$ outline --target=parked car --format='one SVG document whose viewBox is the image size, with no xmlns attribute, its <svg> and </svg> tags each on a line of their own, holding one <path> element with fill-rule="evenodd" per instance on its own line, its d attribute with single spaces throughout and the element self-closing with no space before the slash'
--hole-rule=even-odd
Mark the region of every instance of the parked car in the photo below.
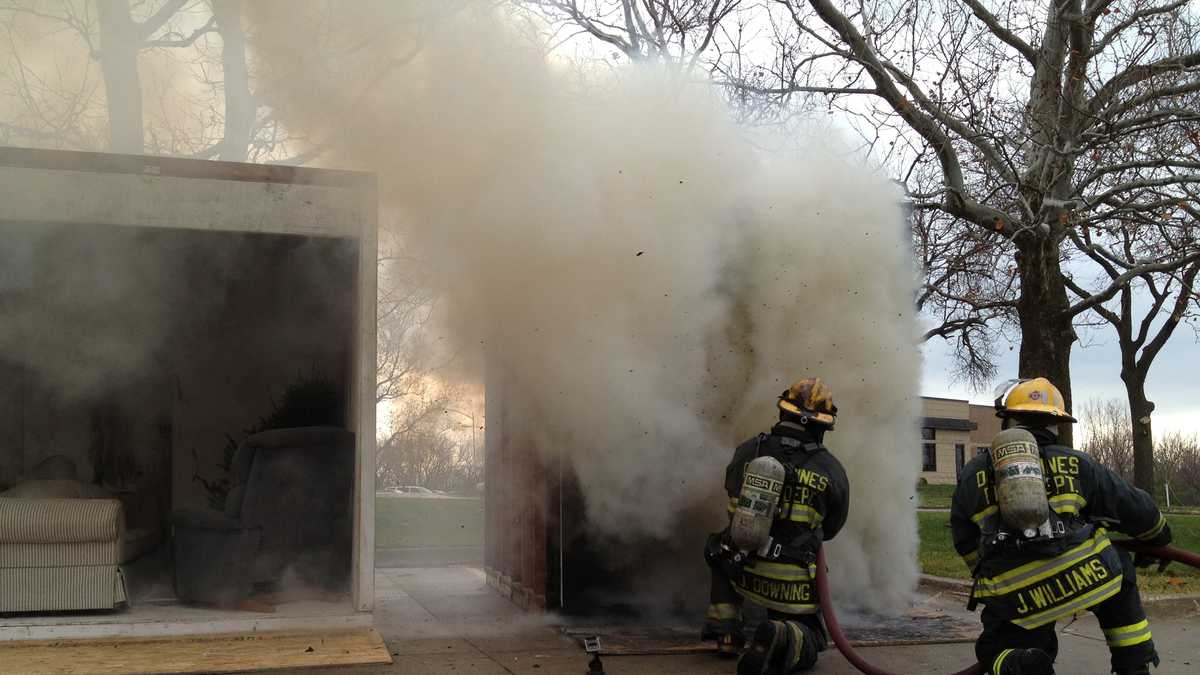
<svg viewBox="0 0 1200 675">
<path fill-rule="evenodd" d="M 381 495 L 405 497 L 434 497 L 445 496 L 444 494 L 434 490 L 420 486 L 407 485 L 389 488 L 379 491 Z"/>
</svg>

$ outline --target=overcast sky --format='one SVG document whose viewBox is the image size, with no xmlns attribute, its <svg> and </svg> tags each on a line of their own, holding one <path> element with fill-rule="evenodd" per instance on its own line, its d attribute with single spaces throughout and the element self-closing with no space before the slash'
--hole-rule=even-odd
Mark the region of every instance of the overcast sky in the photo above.
<svg viewBox="0 0 1200 675">
<path fill-rule="evenodd" d="M 1148 378 L 1147 395 L 1156 405 L 1153 421 L 1155 435 L 1172 431 L 1200 434 L 1200 346 L 1191 327 L 1184 325 L 1179 327 L 1157 358 Z M 1119 375 L 1120 354 L 1112 328 L 1080 331 L 1089 344 L 1085 347 L 1076 342 L 1071 361 L 1073 388 L 1076 408 L 1090 399 L 1115 398 L 1125 402 L 1123 384 Z M 952 381 L 948 374 L 952 367 L 950 346 L 939 338 L 925 344 L 922 395 L 969 399 L 974 403 L 991 404 L 991 385 L 983 392 L 972 392 L 965 383 Z M 1018 346 L 1014 343 L 1010 352 L 1005 345 L 999 368 L 998 381 L 1016 377 Z"/>
</svg>

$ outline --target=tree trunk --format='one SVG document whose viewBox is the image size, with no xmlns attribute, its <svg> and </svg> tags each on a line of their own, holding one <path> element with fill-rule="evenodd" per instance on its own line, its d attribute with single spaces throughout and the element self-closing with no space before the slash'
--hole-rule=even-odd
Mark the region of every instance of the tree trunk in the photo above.
<svg viewBox="0 0 1200 675">
<path fill-rule="evenodd" d="M 242 16 L 242 0 L 213 0 L 212 7 L 222 41 L 222 65 L 224 80 L 224 134 L 219 159 L 230 161 L 243 161 L 247 159 L 255 115 L 255 108 L 250 90 L 246 54 L 246 40 L 241 21 Z"/>
<path fill-rule="evenodd" d="M 1019 377 L 1045 377 L 1061 390 L 1068 412 L 1072 407 L 1070 372 L 1070 356 L 1075 336 L 1068 308 L 1067 293 L 1060 266 L 1058 246 L 1054 239 L 1027 232 L 1015 238 L 1018 251 L 1016 258 L 1021 284 L 1017 307 L 1022 336 L 1019 357 Z M 1060 428 L 1060 440 L 1069 446 L 1073 441 L 1072 426 L 1064 423 Z"/>
<path fill-rule="evenodd" d="M 140 41 L 136 25 L 132 19 L 127 0 L 97 0 L 97 5 L 100 30 L 100 59 L 105 85 L 105 95 L 108 113 L 111 152 L 144 153 L 143 118 L 143 104 L 138 65 Z"/>
<path fill-rule="evenodd" d="M 1133 481 L 1135 486 L 1153 494 L 1155 484 L 1154 479 L 1153 439 L 1151 424 L 1151 416 L 1155 407 L 1154 403 L 1148 400 L 1145 393 L 1145 382 L 1147 373 L 1141 369 L 1127 366 L 1122 369 L 1121 376 L 1126 386 L 1132 432 L 1134 471 Z"/>
</svg>

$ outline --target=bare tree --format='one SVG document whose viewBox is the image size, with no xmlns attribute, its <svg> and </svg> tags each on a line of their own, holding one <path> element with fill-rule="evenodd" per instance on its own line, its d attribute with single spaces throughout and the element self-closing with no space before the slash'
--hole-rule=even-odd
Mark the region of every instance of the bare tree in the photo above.
<svg viewBox="0 0 1200 675">
<path fill-rule="evenodd" d="M 1121 353 L 1121 376 L 1126 388 L 1128 412 L 1127 421 L 1131 421 L 1132 451 L 1134 466 L 1132 477 L 1136 485 L 1148 490 L 1156 484 L 1154 474 L 1154 441 L 1152 431 L 1152 414 L 1156 406 L 1147 396 L 1146 383 L 1152 363 L 1183 320 L 1199 306 L 1196 279 L 1200 264 L 1193 254 L 1184 258 L 1191 261 L 1183 269 L 1166 274 L 1143 274 L 1135 281 L 1121 286 L 1114 308 L 1098 305 L 1093 309 L 1114 327 Z M 1150 306 L 1140 312 L 1134 301 L 1138 289 L 1150 297 Z M 1116 279 L 1123 271 L 1106 260 L 1105 272 Z M 1082 296 L 1087 295 L 1069 278 L 1067 283 Z M 1129 237 L 1129 232 L 1123 229 L 1121 233 Z M 1178 259 L 1168 259 L 1172 266 Z"/>
<path fill-rule="evenodd" d="M 311 160 L 321 151 L 285 130 L 271 110 L 259 104 L 252 87 L 253 74 L 243 22 L 243 0 L 154 0 L 146 3 L 127 0 L 0 0 L 0 17 L 7 26 L 8 63 L 0 62 L 0 141 L 30 146 L 87 149 L 105 148 L 117 152 L 167 154 L 238 161 L 263 161 L 294 164 Z M 53 62 L 35 58 L 44 38 L 56 41 Z M 167 84 L 144 76 L 147 68 L 167 71 Z M 168 81 L 177 78 L 183 83 L 173 86 Z"/>
<path fill-rule="evenodd" d="M 1081 407 L 1079 416 L 1086 440 L 1080 448 L 1091 455 L 1099 462 L 1127 480 L 1132 478 L 1134 468 L 1133 443 L 1128 408 L 1118 399 L 1090 400 Z"/>
<path fill-rule="evenodd" d="M 246 54 L 246 39 L 242 24 L 242 0 L 212 0 L 213 19 L 221 37 L 221 60 L 224 83 L 224 132 L 218 155 L 221 160 L 246 161 L 251 144 L 256 116 L 256 108 L 250 88 L 249 73 Z"/>
<path fill-rule="evenodd" d="M 1069 273 L 1065 282 L 1078 299 L 1113 328 L 1121 351 L 1121 377 L 1125 385 L 1132 426 L 1136 484 L 1146 489 L 1155 484 L 1151 417 L 1156 405 L 1147 397 L 1146 382 L 1153 362 L 1181 323 L 1196 318 L 1200 303 L 1196 282 L 1200 267 L 1200 200 L 1195 189 L 1195 173 L 1200 164 L 1189 160 L 1200 147 L 1194 119 L 1184 123 L 1160 123 L 1171 109 L 1200 110 L 1200 96 L 1193 92 L 1198 78 L 1194 69 L 1186 78 L 1174 77 L 1141 86 L 1152 93 L 1156 87 L 1177 86 L 1181 93 L 1163 101 L 1149 114 L 1157 120 L 1145 134 L 1094 150 L 1084 161 L 1091 166 L 1081 181 L 1098 187 L 1100 207 L 1088 217 L 1079 218 L 1079 226 L 1069 233 L 1072 245 L 1100 270 L 1098 290 L 1089 292 Z M 1195 51 L 1196 33 L 1190 30 L 1178 34 L 1168 30 L 1162 40 L 1176 43 L 1171 53 Z"/>
<path fill-rule="evenodd" d="M 128 0 L 96 0 L 99 29 L 99 45 L 94 54 L 100 61 L 104 75 L 110 134 L 110 149 L 117 152 L 141 153 L 144 149 L 144 133 L 142 103 L 142 89 L 138 63 L 139 53 L 156 33 L 186 4 L 188 0 L 169 0 L 142 21 L 135 21 Z"/>
<path fill-rule="evenodd" d="M 743 4 L 743 0 L 520 0 L 521 3 L 538 10 L 567 38 L 581 31 L 633 61 L 652 60 L 694 68 L 711 48 L 715 47 L 723 22 Z"/>
<path fill-rule="evenodd" d="M 919 163 L 926 167 L 908 172 L 916 210 L 929 213 L 941 240 L 979 242 L 973 260 L 995 264 L 973 298 L 932 282 L 932 293 L 963 327 L 973 327 L 1010 308 L 1020 335 L 1019 374 L 1047 376 L 1062 389 L 1070 405 L 1070 357 L 1077 319 L 1141 276 L 1187 265 L 1188 255 L 1131 260 L 1114 279 L 1074 300 L 1068 289 L 1069 269 L 1086 259 L 1088 228 L 1110 228 L 1119 217 L 1161 211 L 1163 201 L 1144 195 L 1149 186 L 1179 202 L 1200 178 L 1192 154 L 1181 147 L 1170 153 L 1150 152 L 1145 140 L 1165 129 L 1187 130 L 1199 119 L 1195 110 L 1171 104 L 1200 88 L 1195 72 L 1200 55 L 1193 47 L 1195 30 L 1183 2 L 1142 2 L 1130 13 L 1115 12 L 1111 0 L 1059 0 L 989 8 L 982 1 L 864 3 L 835 0 L 775 0 L 767 6 L 776 25 L 787 25 L 785 43 L 792 67 L 774 70 L 788 75 L 774 84 L 775 92 L 824 96 L 830 106 L 856 119 L 870 148 L 898 167 Z M 971 286 L 957 271 L 940 280 Z M 1113 182 L 1114 174 L 1134 179 Z"/>
<path fill-rule="evenodd" d="M 1128 480 L 1135 474 L 1135 438 L 1128 408 L 1120 399 L 1089 400 L 1080 410 L 1080 419 L 1085 439 L 1080 449 L 1090 454 L 1098 461 Z M 1164 503 L 1168 484 L 1173 504 L 1197 505 L 1200 501 L 1200 437 L 1175 432 L 1159 437 L 1154 457 L 1156 482 L 1150 492 Z"/>
<path fill-rule="evenodd" d="M 436 489 L 448 490 L 469 488 L 481 480 L 483 465 L 480 449 L 476 442 L 476 416 L 453 407 L 455 401 L 466 399 L 465 393 L 443 384 L 427 382 L 422 388 L 397 401 L 389 426 L 390 431 L 377 445 L 377 477 L 382 487 L 409 484 Z"/>
<path fill-rule="evenodd" d="M 1195 434 L 1188 435 L 1177 432 L 1172 432 L 1160 438 L 1157 444 L 1155 458 L 1156 470 L 1160 483 L 1164 484 L 1164 499 L 1168 489 L 1171 505 L 1200 506 L 1200 438 Z"/>
<path fill-rule="evenodd" d="M 406 248 L 403 236 L 398 228 L 392 227 L 381 230 L 381 253 L 379 261 L 378 340 L 376 403 L 427 396 L 427 377 L 453 362 L 456 352 L 429 335 L 427 331 L 437 304 L 425 263 Z M 437 401 L 435 407 L 447 401 Z"/>
</svg>

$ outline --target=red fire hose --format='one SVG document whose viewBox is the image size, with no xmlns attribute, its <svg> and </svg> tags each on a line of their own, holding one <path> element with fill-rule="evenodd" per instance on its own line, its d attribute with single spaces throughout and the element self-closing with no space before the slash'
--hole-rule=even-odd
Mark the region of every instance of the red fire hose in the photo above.
<svg viewBox="0 0 1200 675">
<path fill-rule="evenodd" d="M 841 630 L 834 612 L 825 563 L 824 547 L 818 548 L 816 583 L 821 611 L 828 631 L 838 649 L 855 668 L 866 675 L 899 675 L 893 672 L 872 665 L 855 652 L 849 641 Z M 1113 543 L 1131 552 L 1148 554 L 1154 557 L 1184 564 L 1200 569 L 1200 555 L 1171 547 L 1151 547 L 1132 540 L 1118 540 Z M 954 675 L 981 675 L 986 671 L 982 664 L 976 663 Z"/>
</svg>

